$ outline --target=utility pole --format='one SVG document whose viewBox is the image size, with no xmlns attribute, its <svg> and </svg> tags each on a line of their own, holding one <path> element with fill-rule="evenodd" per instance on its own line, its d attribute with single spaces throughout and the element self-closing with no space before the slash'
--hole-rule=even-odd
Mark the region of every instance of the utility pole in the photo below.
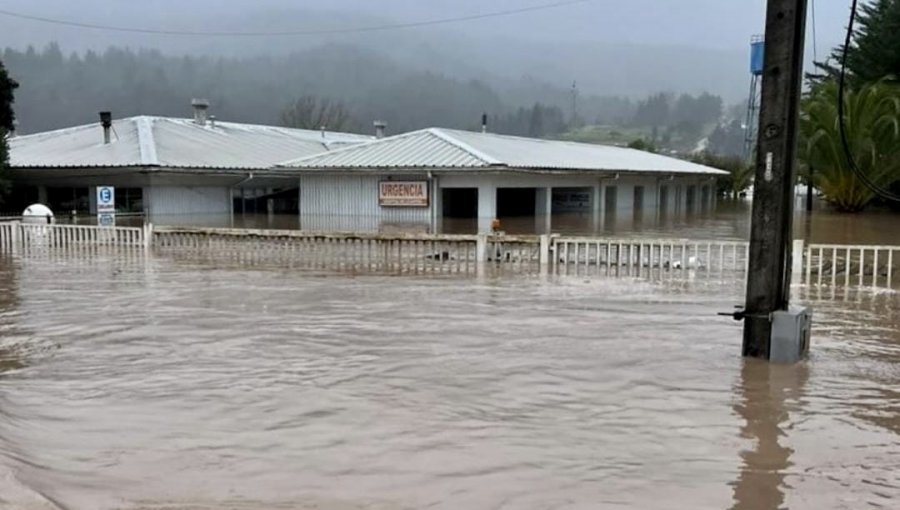
<svg viewBox="0 0 900 510">
<path fill-rule="evenodd" d="M 769 359 L 772 333 L 772 313 L 782 310 L 787 310 L 790 298 L 793 198 L 796 179 L 797 133 L 803 71 L 803 61 L 808 0 L 768 0 L 765 41 L 765 52 L 754 192 L 746 301 L 745 309 L 742 313 L 744 320 L 743 356 Z"/>
</svg>

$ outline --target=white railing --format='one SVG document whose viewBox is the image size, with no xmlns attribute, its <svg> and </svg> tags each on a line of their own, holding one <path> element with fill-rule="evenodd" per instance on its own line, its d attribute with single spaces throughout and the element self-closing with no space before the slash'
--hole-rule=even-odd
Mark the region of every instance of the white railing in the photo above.
<svg viewBox="0 0 900 510">
<path fill-rule="evenodd" d="M 147 229 L 136 227 L 105 227 L 78 225 L 50 224 L 28 224 L 17 222 L 0 223 L 0 250 L 7 252 L 44 250 L 53 249 L 72 249 L 93 247 L 124 248 L 140 248 L 147 247 Z"/>
<path fill-rule="evenodd" d="M 897 275 L 900 271 L 900 246 L 817 244 L 808 244 L 802 255 L 802 282 L 809 285 L 830 286 L 889 288 L 900 287 Z M 795 258 L 799 247 L 795 246 Z"/>
<path fill-rule="evenodd" d="M 287 263 L 298 266 L 328 269 L 422 273 L 468 273 L 492 265 L 559 274 L 597 274 L 643 276 L 655 273 L 676 275 L 683 273 L 738 279 L 747 273 L 750 243 L 739 241 L 710 241 L 635 238 L 625 239 L 567 236 L 514 236 L 499 234 L 462 235 L 321 233 L 299 231 L 173 227 L 155 228 L 149 225 L 142 228 L 28 224 L 0 221 L 0 251 L 7 252 L 94 247 L 125 248 L 155 248 L 159 253 L 251 263 Z M 793 249 L 793 282 L 817 286 L 900 288 L 900 246 L 809 244 L 796 240 Z"/>
<path fill-rule="evenodd" d="M 713 274 L 729 274 L 745 272 L 747 267 L 749 243 L 736 241 L 705 241 L 662 239 L 611 239 L 580 237 L 553 237 L 551 246 L 553 262 L 564 270 L 573 268 L 577 271 L 580 267 L 614 269 L 654 269 L 668 271 L 692 270 Z"/>
<path fill-rule="evenodd" d="M 288 263 L 310 268 L 334 269 L 356 271 L 382 271 L 420 273 L 454 273 L 475 271 L 480 245 L 479 236 L 460 235 L 316 233 L 303 231 L 165 227 L 153 229 L 153 247 L 162 254 L 196 256 L 217 260 L 227 260 L 245 263 Z"/>
</svg>

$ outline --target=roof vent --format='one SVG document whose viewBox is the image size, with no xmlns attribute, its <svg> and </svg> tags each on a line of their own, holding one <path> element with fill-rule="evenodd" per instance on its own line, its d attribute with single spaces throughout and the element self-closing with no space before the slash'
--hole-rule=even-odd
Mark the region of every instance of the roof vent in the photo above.
<svg viewBox="0 0 900 510">
<path fill-rule="evenodd" d="M 207 114 L 210 104 L 206 99 L 195 98 L 190 101 L 193 109 L 193 116 L 195 124 L 202 126 L 206 126 Z"/>
<path fill-rule="evenodd" d="M 482 133 L 487 133 L 488 127 L 488 117 L 487 113 L 483 113 L 482 118 Z"/>
<path fill-rule="evenodd" d="M 377 120 L 373 123 L 375 128 L 375 135 L 377 139 L 381 139 L 385 137 L 386 128 L 387 128 L 388 124 L 384 121 Z"/>
<path fill-rule="evenodd" d="M 217 127 L 216 126 L 216 121 L 217 119 L 215 115 L 210 115 L 209 118 L 210 127 L 213 128 Z"/>
<path fill-rule="evenodd" d="M 103 131 L 103 144 L 109 144 L 111 140 L 110 132 L 112 125 L 112 119 L 111 112 L 107 111 L 99 112 L 100 121 Z"/>
</svg>

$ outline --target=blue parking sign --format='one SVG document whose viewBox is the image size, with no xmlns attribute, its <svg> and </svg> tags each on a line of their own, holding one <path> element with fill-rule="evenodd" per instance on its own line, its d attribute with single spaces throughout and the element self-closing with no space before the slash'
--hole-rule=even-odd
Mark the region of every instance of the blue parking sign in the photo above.
<svg viewBox="0 0 900 510">
<path fill-rule="evenodd" d="M 97 203 L 97 215 L 106 214 L 115 214 L 115 188 L 111 186 L 98 186 L 96 195 Z"/>
</svg>

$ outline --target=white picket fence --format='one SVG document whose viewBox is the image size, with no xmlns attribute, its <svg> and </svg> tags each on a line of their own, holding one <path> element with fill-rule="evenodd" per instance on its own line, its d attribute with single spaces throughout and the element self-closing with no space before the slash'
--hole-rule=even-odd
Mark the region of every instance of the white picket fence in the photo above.
<svg viewBox="0 0 900 510">
<path fill-rule="evenodd" d="M 107 227 L 55 224 L 29 224 L 17 222 L 0 223 L 0 250 L 10 253 L 44 251 L 54 249 L 113 248 L 145 248 L 149 246 L 148 228 L 135 227 Z"/>
<path fill-rule="evenodd" d="M 173 227 L 157 228 L 147 225 L 143 228 L 8 223 L 0 223 L 0 252 L 23 253 L 92 248 L 152 249 L 159 254 L 251 263 L 290 263 L 291 267 L 308 267 L 346 270 L 424 273 L 469 273 L 493 265 L 557 274 L 649 275 L 654 273 L 675 275 L 685 273 L 737 280 L 746 275 L 749 257 L 749 243 L 741 241 L 689 240 L 560 236 L 514 236 L 498 234 L 465 235 L 320 233 L 299 231 Z M 876 246 L 813 244 L 795 241 L 793 255 L 793 282 L 816 286 L 900 288 L 900 246 Z"/>
<path fill-rule="evenodd" d="M 806 247 L 803 259 L 803 284 L 823 286 L 851 286 L 881 288 L 896 288 L 900 286 L 897 276 L 900 272 L 894 264 L 900 264 L 900 246 L 855 246 L 828 244 L 811 244 Z"/>
<path fill-rule="evenodd" d="M 617 268 L 621 267 L 632 268 L 658 269 L 674 271 L 687 270 L 724 274 L 745 272 L 747 267 L 749 243 L 736 241 L 710 241 L 630 238 L 626 239 L 610 239 L 587 237 L 552 237 L 553 262 L 564 268 L 592 267 Z"/>
</svg>

